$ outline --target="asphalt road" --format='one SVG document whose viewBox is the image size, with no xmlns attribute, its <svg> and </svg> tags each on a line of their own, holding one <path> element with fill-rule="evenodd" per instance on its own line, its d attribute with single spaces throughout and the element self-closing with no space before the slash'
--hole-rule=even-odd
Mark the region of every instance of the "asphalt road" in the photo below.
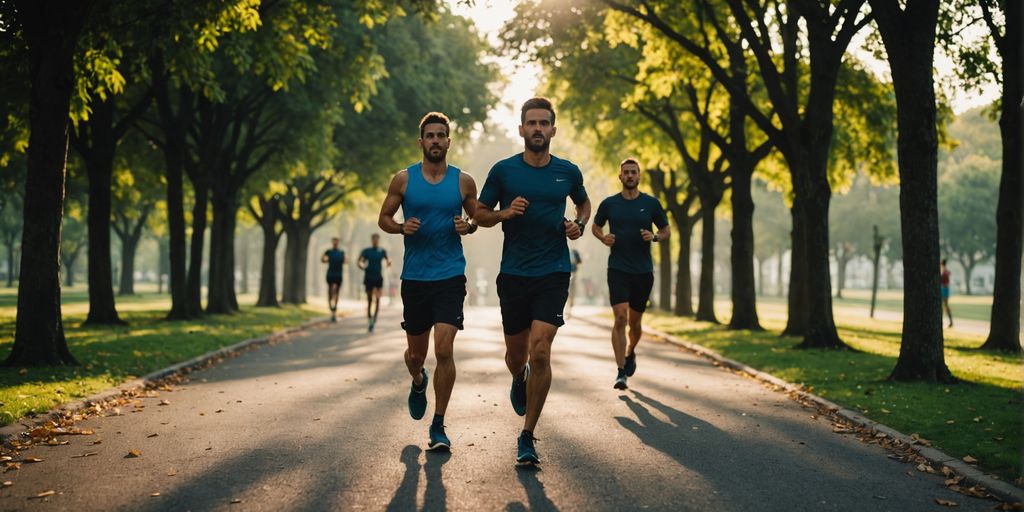
<svg viewBox="0 0 1024 512">
<path fill-rule="evenodd" d="M 553 387 L 536 432 L 542 463 L 538 469 L 519 469 L 514 464 L 516 437 L 523 424 L 508 402 L 509 376 L 505 368 L 499 315 L 495 308 L 467 309 L 467 328 L 455 339 L 458 376 L 446 421 L 453 446 L 451 455 L 424 452 L 432 406 L 422 421 L 411 420 L 405 407 L 409 380 L 401 358 L 405 343 L 397 307 L 384 310 L 376 334 L 369 335 L 359 315 L 242 355 L 190 376 L 190 381 L 111 415 L 82 421 L 78 427 L 95 430 L 95 435 L 61 437 L 70 445 L 34 448 L 23 455 L 44 459 L 2 475 L 14 485 L 0 489 L 0 510 L 589 510 L 941 510 L 935 499 L 954 501 L 960 510 L 992 510 L 993 502 L 969 498 L 943 488 L 942 478 L 890 459 L 883 449 L 831 431 L 831 423 L 783 395 L 662 342 L 644 341 L 638 351 L 638 370 L 627 391 L 612 390 L 615 368 L 607 331 L 575 319 L 561 329 L 553 347 Z M 51 496 L 32 498 L 51 489 Z"/>
</svg>

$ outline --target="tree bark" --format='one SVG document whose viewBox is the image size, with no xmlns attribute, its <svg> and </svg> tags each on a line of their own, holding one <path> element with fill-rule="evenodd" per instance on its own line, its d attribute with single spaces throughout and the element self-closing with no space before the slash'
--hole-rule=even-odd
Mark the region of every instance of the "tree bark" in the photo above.
<svg viewBox="0 0 1024 512">
<path fill-rule="evenodd" d="M 908 0 L 902 12 L 898 4 L 882 0 L 869 0 L 888 56 L 897 102 L 898 134 L 897 146 L 900 181 L 901 229 L 904 261 L 913 263 L 904 266 L 904 320 L 900 352 L 896 365 L 889 378 L 904 381 L 950 382 L 955 381 L 944 360 L 939 273 L 935 268 L 940 259 L 937 206 L 937 155 L 936 108 L 933 75 L 933 66 L 938 0 Z"/>
<path fill-rule="evenodd" d="M 754 169 L 752 165 L 744 165 L 746 161 L 731 161 L 730 170 L 732 181 L 732 198 L 733 224 L 731 234 L 731 265 L 732 269 L 731 292 L 733 311 L 729 325 L 729 329 L 763 330 L 760 325 L 756 307 L 756 294 L 753 263 L 754 249 L 753 217 L 755 207 L 751 193 L 751 182 Z"/>
<path fill-rule="evenodd" d="M 284 288 L 282 292 L 282 302 L 290 304 L 303 304 L 307 302 L 306 289 L 306 280 L 308 249 L 311 234 L 309 227 L 301 224 L 294 227 L 286 228 L 287 239 L 285 253 L 284 276 Z"/>
<path fill-rule="evenodd" d="M 835 297 L 838 298 L 842 298 L 842 291 L 845 287 L 846 275 L 846 268 L 849 258 L 849 250 L 845 247 L 843 243 L 839 243 L 836 247 L 837 279 L 837 287 Z"/>
<path fill-rule="evenodd" d="M 718 323 L 714 309 L 714 271 L 715 209 L 718 203 L 712 198 L 701 195 L 701 222 L 702 226 L 701 249 L 701 271 L 699 281 L 699 299 L 696 320 Z"/>
<path fill-rule="evenodd" d="M 249 242 L 249 238 L 248 234 L 243 233 L 243 236 L 238 241 L 240 244 L 241 256 L 240 271 L 241 281 L 239 284 L 241 294 L 248 294 L 249 292 Z"/>
<path fill-rule="evenodd" d="M 659 244 L 660 258 L 659 264 L 660 270 L 660 292 L 659 309 L 668 312 L 672 312 L 671 294 L 672 296 L 672 269 L 671 246 L 670 241 L 666 240 Z"/>
<path fill-rule="evenodd" d="M 805 221 L 801 206 L 802 198 L 795 197 L 790 211 L 792 224 L 790 238 L 791 245 L 790 272 L 787 299 L 787 323 L 782 333 L 783 336 L 804 336 L 807 329 L 807 296 L 806 287 L 807 271 L 806 267 L 807 261 L 804 227 Z"/>
<path fill-rule="evenodd" d="M 93 2 L 68 0 L 43 3 L 21 0 L 16 5 L 29 53 L 31 83 L 29 117 L 28 173 L 26 182 L 23 219 L 22 250 L 33 256 L 21 260 L 16 328 L 13 347 L 4 364 L 10 366 L 79 364 L 68 349 L 63 329 L 60 298 L 60 243 L 66 173 L 70 97 L 74 80 L 73 57 L 79 33 Z"/>
<path fill-rule="evenodd" d="M 13 237 L 5 243 L 7 254 L 7 287 L 12 289 L 13 285 L 15 272 L 15 242 Z"/>
<path fill-rule="evenodd" d="M 158 279 L 158 294 L 164 293 L 164 275 L 168 273 L 169 269 L 169 261 L 168 257 L 169 245 L 167 242 L 166 238 L 161 237 L 157 239 L 158 245 L 158 269 L 157 273 Z"/>
<path fill-rule="evenodd" d="M 1021 268 L 1024 227 L 1021 204 L 1024 197 L 1024 181 L 1022 175 L 1024 164 L 1024 138 L 1022 134 L 1022 117 L 1024 113 L 1024 37 L 1024 5 L 1017 1 L 1004 2 L 1005 32 L 1001 53 L 1003 58 L 1002 66 L 1003 88 L 999 125 L 1002 141 L 1002 168 L 997 209 L 997 238 L 995 264 L 995 282 L 990 320 L 990 334 L 981 348 L 987 350 L 998 350 L 1018 353 L 1022 351 L 1020 339 Z"/>
<path fill-rule="evenodd" d="M 207 313 L 228 314 L 237 312 L 239 309 L 234 288 L 234 238 L 238 200 L 230 190 L 222 190 L 216 186 L 213 195 L 213 224 L 211 228 L 209 286 Z"/>
<path fill-rule="evenodd" d="M 778 251 L 776 265 L 777 263 L 776 284 L 776 295 L 780 297 L 783 296 L 785 290 L 783 277 L 784 249 L 780 248 Z"/>
<path fill-rule="evenodd" d="M 193 180 L 194 196 L 195 202 L 192 209 L 192 233 L 190 243 L 190 255 L 186 286 L 186 292 L 187 318 L 196 318 L 202 316 L 202 274 L 204 242 L 207 220 L 208 188 L 203 177 L 198 176 Z"/>
</svg>

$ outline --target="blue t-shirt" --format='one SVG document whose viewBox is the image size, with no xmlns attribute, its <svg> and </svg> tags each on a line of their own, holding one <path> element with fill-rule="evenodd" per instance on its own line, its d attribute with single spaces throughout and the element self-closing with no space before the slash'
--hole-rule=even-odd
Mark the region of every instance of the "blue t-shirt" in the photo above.
<svg viewBox="0 0 1024 512">
<path fill-rule="evenodd" d="M 407 168 L 408 180 L 402 204 L 403 216 L 407 219 L 415 217 L 421 221 L 417 233 L 403 237 L 405 249 L 401 279 L 419 281 L 438 281 L 464 275 L 466 262 L 460 236 L 455 229 L 454 218 L 461 215 L 463 198 L 460 189 L 460 168 L 448 165 L 445 175 L 439 183 L 431 184 L 423 176 L 422 163 L 417 163 Z"/>
<path fill-rule="evenodd" d="M 485 205 L 505 209 L 518 195 L 530 202 L 523 215 L 503 222 L 504 241 L 501 268 L 502 273 L 530 277 L 535 277 L 557 272 L 570 272 L 569 252 L 564 227 L 567 196 L 577 205 L 587 200 L 582 174 L 578 166 L 571 162 L 552 155 L 547 166 L 536 168 L 529 165 L 522 159 L 524 154 L 520 153 L 496 163 L 490 171 L 480 194 L 479 201 Z"/>
<path fill-rule="evenodd" d="M 368 247 L 363 249 L 360 255 L 360 259 L 366 259 L 365 278 L 382 278 L 382 260 L 387 257 L 386 249 L 381 248 Z"/>
<path fill-rule="evenodd" d="M 339 278 L 342 277 L 342 266 L 345 261 L 345 254 L 343 250 L 331 248 L 324 253 L 328 258 L 328 262 L 327 277 Z"/>
<path fill-rule="evenodd" d="M 643 240 L 640 229 L 650 230 L 653 223 L 659 230 L 668 224 L 667 216 L 659 201 L 653 197 L 641 192 L 637 198 L 629 200 L 618 194 L 608 197 L 600 203 L 594 218 L 594 224 L 603 227 L 606 222 L 610 222 L 610 232 L 615 235 L 615 242 L 611 249 L 608 261 L 608 268 L 630 273 L 649 273 L 654 271 L 650 250 L 651 243 Z"/>
</svg>

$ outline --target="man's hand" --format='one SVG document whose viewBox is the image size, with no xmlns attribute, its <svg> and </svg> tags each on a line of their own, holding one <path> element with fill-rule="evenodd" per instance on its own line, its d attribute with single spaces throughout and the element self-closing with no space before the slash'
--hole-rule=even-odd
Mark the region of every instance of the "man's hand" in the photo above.
<svg viewBox="0 0 1024 512">
<path fill-rule="evenodd" d="M 642 229 L 640 230 L 642 238 L 645 242 L 649 242 L 652 241 L 654 237 L 654 233 L 648 230 Z"/>
<path fill-rule="evenodd" d="M 613 246 L 615 242 L 615 238 L 616 238 L 614 234 L 609 233 L 609 234 L 604 235 L 602 239 L 601 240 L 603 244 L 609 247 Z"/>
<path fill-rule="evenodd" d="M 454 216 L 453 220 L 456 232 L 460 235 L 465 235 L 469 233 L 470 229 L 470 225 L 467 219 L 460 216 Z"/>
<path fill-rule="evenodd" d="M 407 236 L 415 234 L 418 230 L 420 226 L 420 219 L 413 217 L 406 220 L 402 225 L 401 234 Z"/>
<path fill-rule="evenodd" d="M 564 220 L 563 224 L 564 226 L 566 237 L 571 240 L 576 240 L 582 236 L 582 232 L 579 226 L 576 222 L 569 220 Z"/>
<path fill-rule="evenodd" d="M 529 205 L 529 201 L 521 196 L 517 196 L 508 207 L 502 211 L 502 221 L 508 220 L 523 215 Z"/>
</svg>

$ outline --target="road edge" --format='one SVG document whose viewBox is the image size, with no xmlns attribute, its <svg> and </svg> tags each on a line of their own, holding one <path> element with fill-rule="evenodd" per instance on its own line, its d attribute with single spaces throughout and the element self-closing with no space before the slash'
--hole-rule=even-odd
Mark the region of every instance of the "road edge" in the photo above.
<svg viewBox="0 0 1024 512">
<path fill-rule="evenodd" d="M 322 325 L 330 323 L 330 317 L 322 317 L 307 321 L 301 324 L 273 332 L 265 336 L 245 340 L 214 350 L 122 383 L 89 396 L 63 403 L 43 413 L 22 417 L 8 425 L 0 427 L 0 444 L 17 438 L 34 427 L 46 422 L 89 408 L 92 404 L 100 403 L 132 393 L 173 375 L 180 374 L 204 367 L 213 360 L 231 357 L 241 351 L 270 343 L 292 334 Z"/>
<path fill-rule="evenodd" d="M 775 386 L 782 391 L 794 394 L 801 399 L 811 402 L 855 425 L 884 434 L 891 439 L 898 440 L 912 447 L 924 458 L 940 467 L 946 467 L 964 477 L 964 481 L 970 485 L 981 485 L 990 493 L 1001 500 L 1010 503 L 1024 503 L 1024 490 L 1014 485 L 985 473 L 979 469 L 932 447 L 916 444 L 916 440 L 894 429 L 816 395 L 805 391 L 802 387 L 724 356 L 706 347 L 664 332 L 643 326 L 643 334 L 678 346 L 730 369 L 748 374 L 757 379 Z M 605 328 L 612 328 L 614 322 L 600 318 L 580 317 L 586 322 Z"/>
</svg>

